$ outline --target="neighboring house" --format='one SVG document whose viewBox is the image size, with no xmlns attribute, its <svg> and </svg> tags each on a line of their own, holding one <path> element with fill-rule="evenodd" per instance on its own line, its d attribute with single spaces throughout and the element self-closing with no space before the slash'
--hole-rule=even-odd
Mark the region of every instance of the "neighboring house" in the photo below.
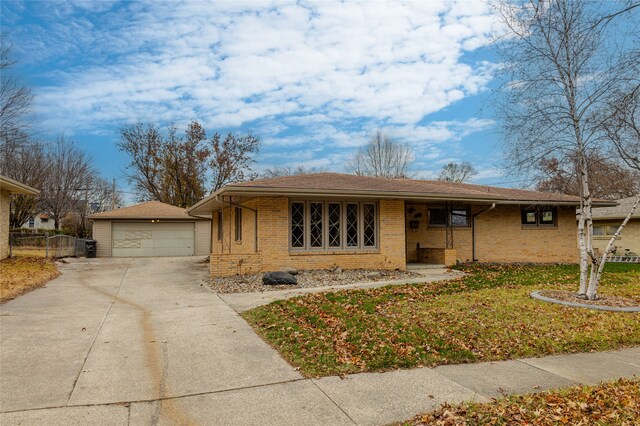
<svg viewBox="0 0 640 426">
<path fill-rule="evenodd" d="M 608 207 L 594 208 L 592 213 L 594 222 L 593 231 L 594 237 L 593 244 L 602 254 L 608 243 L 630 211 L 635 201 L 636 197 L 630 197 L 618 200 L 618 205 L 614 207 Z M 637 208 L 632 217 L 621 233 L 615 244 L 617 249 L 616 253 L 620 256 L 630 252 L 640 256 L 640 208 Z"/>
<path fill-rule="evenodd" d="M 9 256 L 9 239 L 10 217 L 10 198 L 11 194 L 26 194 L 35 195 L 39 194 L 39 191 L 33 188 L 7 177 L 0 175 L 0 260 Z"/>
<path fill-rule="evenodd" d="M 140 257 L 208 255 L 211 250 L 211 221 L 207 218 L 196 218 L 187 214 L 185 209 L 155 201 L 151 201 L 132 206 L 94 214 L 89 217 L 92 222 L 92 234 L 97 243 L 97 257 Z"/>
<path fill-rule="evenodd" d="M 578 262 L 575 211 L 580 199 L 574 196 L 440 181 L 390 179 L 331 173 L 320 173 L 263 180 L 227 185 L 187 210 L 191 215 L 212 216 L 212 239 L 211 274 L 217 276 L 279 270 L 284 268 L 311 269 L 338 266 L 345 269 L 405 269 L 407 264 L 415 262 L 452 265 L 458 260 L 465 262 Z M 596 200 L 595 205 L 612 206 L 614 202 Z"/>
<path fill-rule="evenodd" d="M 42 212 L 37 214 L 32 217 L 21 226 L 21 228 L 28 229 L 43 229 L 50 230 L 55 229 L 55 225 L 53 220 L 49 216 L 47 213 Z"/>
</svg>

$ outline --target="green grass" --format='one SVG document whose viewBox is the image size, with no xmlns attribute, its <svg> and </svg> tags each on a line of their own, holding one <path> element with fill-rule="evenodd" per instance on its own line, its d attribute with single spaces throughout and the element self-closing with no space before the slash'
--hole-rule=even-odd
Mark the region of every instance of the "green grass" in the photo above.
<svg viewBox="0 0 640 426">
<path fill-rule="evenodd" d="M 248 311 L 243 315 L 258 333 L 307 376 L 321 376 L 436 365 L 510 359 L 560 353 L 608 350 L 640 344 L 640 314 L 610 312 L 566 307 L 529 298 L 529 293 L 535 289 L 577 289 L 578 267 L 571 265 L 537 266 L 486 266 L 472 265 L 464 268 L 468 275 L 453 281 L 414 285 L 392 286 L 367 290 L 353 290 L 315 294 L 277 302 Z M 601 294 L 624 296 L 640 301 L 640 265 L 610 264 L 606 269 L 600 289 Z"/>
<path fill-rule="evenodd" d="M 400 424 L 408 426 L 437 425 L 511 425 L 515 424 L 556 425 L 562 424 L 581 425 L 637 425 L 640 418 L 640 381 L 636 379 L 620 379 L 613 382 L 602 383 L 594 386 L 579 386 L 533 394 L 509 396 L 487 403 L 466 403 L 453 406 L 445 405 L 434 412 L 417 416 L 409 421 Z"/>
</svg>

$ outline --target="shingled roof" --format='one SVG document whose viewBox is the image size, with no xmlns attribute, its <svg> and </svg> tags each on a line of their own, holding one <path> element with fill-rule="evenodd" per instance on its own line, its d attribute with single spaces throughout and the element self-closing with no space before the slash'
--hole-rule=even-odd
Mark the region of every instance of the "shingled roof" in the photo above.
<svg viewBox="0 0 640 426">
<path fill-rule="evenodd" d="M 97 220 L 104 219 L 188 219 L 193 220 L 193 217 L 188 215 L 185 209 L 168 204 L 156 201 L 149 201 L 131 206 L 104 212 L 97 213 L 90 216 L 89 219 Z"/>
<path fill-rule="evenodd" d="M 622 219 L 626 217 L 633 206 L 635 202 L 636 198 L 635 196 L 627 198 L 618 200 L 618 206 L 612 207 L 602 207 L 594 208 L 592 212 L 593 219 Z M 640 206 L 636 208 L 632 218 L 640 218 Z"/>
<path fill-rule="evenodd" d="M 478 202 L 550 204 L 558 204 L 579 205 L 579 197 L 569 195 L 462 183 L 411 179 L 394 179 L 335 173 L 315 173 L 266 179 L 226 185 L 214 194 L 187 210 L 192 214 L 197 213 L 201 214 L 214 206 L 221 207 L 217 197 L 229 195 L 251 197 L 263 195 L 286 196 L 324 196 L 398 198 L 409 200 L 442 200 Z M 611 201 L 595 200 L 594 205 L 612 206 Z"/>
</svg>

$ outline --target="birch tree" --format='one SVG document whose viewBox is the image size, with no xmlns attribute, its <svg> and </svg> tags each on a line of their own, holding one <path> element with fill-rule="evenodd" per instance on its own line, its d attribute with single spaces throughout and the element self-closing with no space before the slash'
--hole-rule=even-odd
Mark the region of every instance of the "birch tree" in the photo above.
<svg viewBox="0 0 640 426">
<path fill-rule="evenodd" d="M 562 162 L 569 162 L 575 156 L 579 178 L 580 208 L 578 218 L 578 241 L 580 257 L 580 280 L 578 293 L 588 299 L 596 299 L 601 259 L 593 248 L 592 195 L 588 164 L 589 156 L 605 143 L 599 114 L 610 95 L 638 75 L 638 56 L 632 44 L 620 42 L 626 28 L 637 27 L 637 5 L 626 3 L 620 11 L 607 9 L 620 4 L 602 2 L 570 0 L 532 1 L 528 3 L 502 3 L 496 5 L 496 10 L 504 23 L 507 33 L 499 48 L 504 64 L 506 83 L 501 87 L 498 108 L 505 129 L 505 146 L 509 165 L 520 173 L 531 172 L 543 159 L 556 158 Z"/>
</svg>

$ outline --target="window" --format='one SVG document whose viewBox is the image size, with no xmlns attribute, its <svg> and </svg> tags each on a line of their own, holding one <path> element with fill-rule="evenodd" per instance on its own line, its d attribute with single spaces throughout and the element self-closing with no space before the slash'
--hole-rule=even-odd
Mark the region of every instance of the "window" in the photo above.
<svg viewBox="0 0 640 426">
<path fill-rule="evenodd" d="M 242 209 L 239 207 L 235 207 L 235 240 L 239 242 L 240 241 L 242 240 Z"/>
<path fill-rule="evenodd" d="M 358 204 L 352 203 L 348 203 L 346 206 L 346 245 L 349 247 L 358 247 Z"/>
<path fill-rule="evenodd" d="M 451 225 L 459 227 L 469 227 L 468 216 L 468 209 L 451 209 Z"/>
<path fill-rule="evenodd" d="M 544 207 L 545 208 L 537 208 L 521 209 L 521 224 L 525 227 L 555 227 L 557 223 L 557 209 Z"/>
<path fill-rule="evenodd" d="M 304 231 L 305 225 L 304 221 L 305 215 L 305 203 L 301 202 L 295 202 L 291 204 L 291 246 L 295 248 L 302 248 L 305 246 Z"/>
<path fill-rule="evenodd" d="M 375 217 L 375 204 L 363 204 L 363 245 L 366 247 L 376 247 L 376 234 L 375 230 L 376 226 Z"/>
<path fill-rule="evenodd" d="M 313 248 L 323 248 L 323 217 L 324 203 L 320 202 L 309 202 L 310 218 L 310 246 Z"/>
<path fill-rule="evenodd" d="M 442 208 L 431 208 L 428 210 L 429 216 L 429 225 L 446 226 L 447 222 L 446 217 L 446 209 Z"/>
<path fill-rule="evenodd" d="M 445 226 L 449 223 L 455 227 L 469 227 L 469 209 L 465 208 L 457 208 L 451 209 L 449 217 L 447 217 L 447 209 L 443 208 L 429 208 L 429 225 L 436 226 Z"/>
<path fill-rule="evenodd" d="M 219 241 L 222 240 L 223 236 L 223 217 L 222 210 L 217 211 L 217 226 L 218 224 L 217 231 L 217 238 Z"/>
<path fill-rule="evenodd" d="M 329 247 L 341 247 L 341 203 L 328 203 L 328 240 Z"/>
<path fill-rule="evenodd" d="M 614 236 L 618 228 L 618 226 L 613 226 L 609 225 L 605 226 L 603 225 L 601 226 L 594 226 L 593 229 L 593 235 L 596 236 Z"/>
<path fill-rule="evenodd" d="M 35 224 L 35 218 L 33 217 L 32 216 L 29 220 L 28 224 L 29 228 L 34 228 Z"/>
<path fill-rule="evenodd" d="M 290 220 L 290 248 L 298 250 L 345 250 L 375 249 L 378 244 L 378 211 L 376 203 L 368 202 L 358 202 L 314 201 L 292 201 L 289 208 Z"/>
</svg>

